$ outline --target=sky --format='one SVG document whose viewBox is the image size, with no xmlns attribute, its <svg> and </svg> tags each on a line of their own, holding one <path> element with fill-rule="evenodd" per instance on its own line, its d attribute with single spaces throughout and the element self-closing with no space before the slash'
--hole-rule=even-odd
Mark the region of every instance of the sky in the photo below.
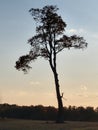
<svg viewBox="0 0 98 130">
<path fill-rule="evenodd" d="M 71 49 L 70 50 L 66 49 L 58 55 L 57 66 L 59 77 L 61 93 L 62 91 L 64 94 L 63 104 L 66 106 L 72 105 L 73 106 L 85 106 L 83 107 L 89 106 L 98 107 L 98 57 L 97 59 L 98 53 L 98 5 L 98 0 L 0 0 L 0 103 L 5 103 L 21 105 L 37 105 L 41 104 L 45 106 L 53 106 L 57 107 L 57 101 L 56 97 L 55 86 L 52 72 L 49 65 L 47 61 L 42 58 L 32 62 L 32 68 L 27 75 L 20 71 L 16 70 L 14 66 L 19 57 L 28 53 L 30 48 L 30 47 L 27 43 L 28 39 L 35 35 L 35 27 L 36 25 L 32 18 L 32 17 L 28 11 L 32 8 L 42 8 L 47 5 L 56 5 L 59 9 L 58 14 L 62 16 L 63 20 L 66 22 L 67 26 L 64 33 L 70 36 L 76 34 L 79 36 L 83 36 L 85 40 L 89 43 L 87 48 L 83 50 Z"/>
</svg>

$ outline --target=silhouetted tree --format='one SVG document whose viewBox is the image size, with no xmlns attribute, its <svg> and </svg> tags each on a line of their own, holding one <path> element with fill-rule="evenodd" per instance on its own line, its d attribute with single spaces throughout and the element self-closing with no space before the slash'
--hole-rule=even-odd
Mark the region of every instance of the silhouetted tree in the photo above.
<svg viewBox="0 0 98 130">
<path fill-rule="evenodd" d="M 58 76 L 57 69 L 57 62 L 56 64 L 57 58 L 57 54 L 66 48 L 70 49 L 72 47 L 73 49 L 73 47 L 78 49 L 87 47 L 87 44 L 83 38 L 76 35 L 70 36 L 64 35 L 63 33 L 65 30 L 66 24 L 62 19 L 57 13 L 58 8 L 56 6 L 50 5 L 51 6 L 46 6 L 41 9 L 37 9 L 31 8 L 29 11 L 37 24 L 36 25 L 36 35 L 29 39 L 28 42 L 31 46 L 31 50 L 30 50 L 29 54 L 22 56 L 19 59 L 16 63 L 16 69 L 20 70 L 20 69 L 26 72 L 31 68 L 29 65 L 31 62 L 32 61 L 36 60 L 38 57 L 42 57 L 49 61 L 49 64 L 52 70 L 54 77 L 56 90 L 58 105 L 58 110 L 57 123 L 59 123 L 64 122 L 63 113 L 63 105 L 62 100 L 63 94 L 60 93 L 60 88 Z"/>
</svg>

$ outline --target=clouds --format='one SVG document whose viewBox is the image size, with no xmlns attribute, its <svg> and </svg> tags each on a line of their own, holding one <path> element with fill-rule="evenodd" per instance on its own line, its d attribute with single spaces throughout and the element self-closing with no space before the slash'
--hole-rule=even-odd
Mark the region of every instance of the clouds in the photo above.
<svg viewBox="0 0 98 130">
<path fill-rule="evenodd" d="M 40 84 L 40 82 L 38 81 L 32 81 L 31 80 L 30 85 L 35 86 L 39 86 Z"/>
<path fill-rule="evenodd" d="M 77 35 L 83 36 L 84 38 L 87 37 L 87 39 L 98 40 L 98 32 L 94 31 L 96 32 L 89 30 L 84 29 L 86 28 L 69 28 L 71 29 L 67 29 L 66 32 L 68 35 L 72 35 L 76 34 Z"/>
<path fill-rule="evenodd" d="M 67 101 L 65 101 L 63 100 L 64 105 L 67 106 L 71 105 L 74 106 L 84 106 L 84 107 L 88 106 L 92 106 L 97 107 L 98 105 L 98 101 L 97 103 L 98 99 L 98 92 L 95 92 L 95 90 L 92 90 L 91 87 L 87 86 L 89 85 L 85 83 L 84 85 L 83 83 L 81 84 L 80 85 L 75 87 L 73 91 L 69 92 L 71 91 L 65 92 L 64 96 L 65 95 L 64 97 L 68 98 L 67 99 Z"/>
<path fill-rule="evenodd" d="M 81 97 L 87 98 L 88 96 L 88 89 L 86 85 L 81 85 L 80 87 L 80 91 L 78 96 Z"/>
<path fill-rule="evenodd" d="M 47 62 L 42 59 L 37 61 L 36 63 L 32 64 L 32 71 L 26 76 L 22 73 L 15 70 L 14 67 L 15 62 L 19 56 L 28 52 L 29 47 L 25 44 L 29 38 L 33 35 L 35 26 L 35 24 L 32 24 L 32 18 L 27 10 L 32 7 L 31 2 L 25 0 L 19 4 L 19 2 L 13 3 L 0 3 L 1 9 L 1 13 L 5 14 L 1 21 L 2 22 L 1 33 L 1 55 L 0 80 L 0 85 L 3 90 L 0 94 L 0 102 L 4 102 L 20 104 L 44 104 L 56 105 L 56 97 L 53 76 L 51 72 L 50 68 L 48 68 Z M 58 67 L 60 82 L 61 90 L 64 85 L 63 92 L 64 90 L 64 96 L 67 100 L 64 105 L 68 104 L 69 105 L 79 105 L 90 104 L 95 105 L 97 104 L 98 98 L 98 59 L 97 57 L 98 53 L 98 15 L 95 14 L 98 12 L 98 8 L 96 2 L 87 0 L 88 6 L 83 1 L 79 0 L 79 2 L 70 0 L 66 2 L 66 1 L 55 0 L 51 0 L 46 2 L 58 5 L 60 9 L 62 17 L 68 21 L 68 25 L 66 29 L 66 35 L 73 35 L 75 34 L 84 37 L 88 43 L 88 48 L 84 51 L 78 51 L 74 52 L 73 50 L 61 54 L 61 55 Z M 34 8 L 38 7 L 43 7 L 44 2 L 40 2 L 32 1 Z M 8 15 L 6 14 L 6 10 L 4 10 L 3 5 L 7 9 L 11 19 L 8 19 Z M 14 18 L 13 15 L 13 8 L 14 6 L 17 10 L 14 9 Z M 65 85 L 65 82 L 68 83 L 68 85 Z M 94 103 L 96 99 L 96 104 Z M 16 22 L 12 20 L 18 21 Z M 7 17 L 4 16 L 7 15 Z M 10 20 L 10 24 L 9 21 Z"/>
<path fill-rule="evenodd" d="M 96 33 L 92 35 L 93 38 L 97 40 L 98 40 L 98 33 Z"/>
<path fill-rule="evenodd" d="M 48 106 L 49 105 L 57 106 L 56 97 L 55 92 L 48 92 L 48 91 L 46 92 L 42 91 L 44 92 L 36 91 L 38 92 L 33 91 L 19 90 L 16 91 L 14 90 L 10 91 L 6 91 L 4 94 L 3 92 L 3 99 L 2 103 L 6 103 L 7 102 L 10 104 L 15 104 L 20 105 L 24 104 L 25 105 L 36 105 L 40 104 Z M 9 94 L 9 95 L 7 94 L 8 92 Z"/>
<path fill-rule="evenodd" d="M 76 33 L 78 31 L 75 29 L 70 29 L 66 31 L 69 33 Z"/>
<path fill-rule="evenodd" d="M 87 33 L 87 31 L 85 29 L 81 28 L 76 29 L 74 28 L 70 28 L 72 29 L 67 29 L 66 32 L 67 33 L 70 35 L 76 34 L 77 35 L 83 35 Z"/>
<path fill-rule="evenodd" d="M 81 85 L 80 88 L 82 91 L 87 91 L 87 86 L 85 85 Z"/>
</svg>

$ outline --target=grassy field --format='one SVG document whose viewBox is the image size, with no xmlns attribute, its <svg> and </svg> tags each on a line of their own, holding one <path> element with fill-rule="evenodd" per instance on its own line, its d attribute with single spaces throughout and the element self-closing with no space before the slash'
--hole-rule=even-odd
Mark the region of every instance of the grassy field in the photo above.
<svg viewBox="0 0 98 130">
<path fill-rule="evenodd" d="M 0 130 L 98 130 L 98 123 L 96 122 L 66 122 L 63 124 L 57 124 L 54 122 L 38 121 L 26 120 L 22 120 L 6 119 L 0 119 Z"/>
</svg>

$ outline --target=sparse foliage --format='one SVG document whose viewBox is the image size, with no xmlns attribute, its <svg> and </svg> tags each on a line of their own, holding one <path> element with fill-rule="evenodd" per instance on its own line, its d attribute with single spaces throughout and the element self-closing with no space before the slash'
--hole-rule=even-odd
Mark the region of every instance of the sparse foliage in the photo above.
<svg viewBox="0 0 98 130">
<path fill-rule="evenodd" d="M 63 122 L 63 108 L 62 97 L 60 93 L 59 87 L 60 87 L 58 78 L 56 62 L 57 58 L 57 54 L 63 50 L 63 49 L 67 48 L 69 49 L 73 47 L 79 49 L 87 47 L 87 43 L 86 42 L 83 38 L 76 35 L 70 36 L 68 36 L 64 34 L 65 28 L 67 25 L 57 13 L 58 8 L 56 6 L 50 5 L 51 6 L 46 6 L 41 9 L 37 9 L 31 8 L 29 11 L 37 24 L 36 29 L 36 35 L 29 39 L 28 42 L 31 46 L 31 50 L 30 50 L 29 54 L 23 56 L 19 58 L 19 59 L 16 63 L 16 69 L 21 70 L 22 70 L 25 72 L 26 72 L 31 68 L 29 65 L 31 62 L 32 61 L 36 60 L 38 57 L 42 57 L 49 61 L 50 66 L 54 75 L 54 77 L 56 89 L 58 104 L 58 113 L 57 122 L 59 123 Z"/>
</svg>

